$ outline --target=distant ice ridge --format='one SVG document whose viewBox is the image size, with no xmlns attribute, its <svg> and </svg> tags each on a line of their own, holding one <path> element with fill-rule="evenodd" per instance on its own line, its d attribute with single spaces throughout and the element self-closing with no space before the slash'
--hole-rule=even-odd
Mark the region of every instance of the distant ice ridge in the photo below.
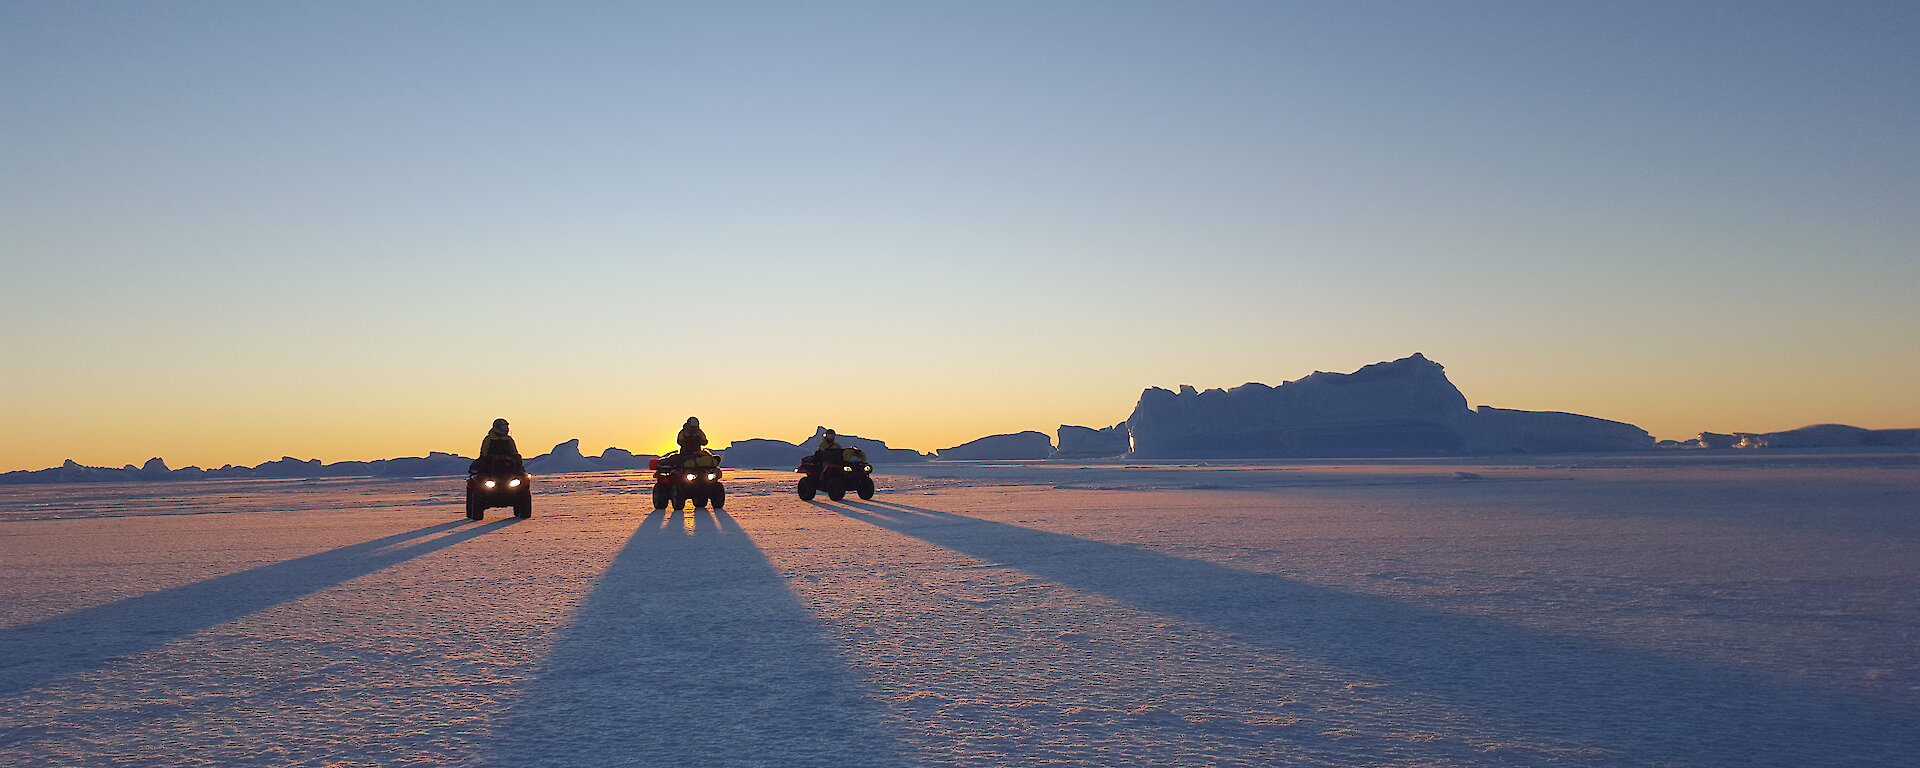
<svg viewBox="0 0 1920 768">
<path fill-rule="evenodd" d="M 1054 451 L 1051 440 L 1046 434 L 1035 431 L 1026 431 L 1017 433 L 988 436 L 938 451 L 937 457 L 941 459 L 974 460 L 1027 460 L 1048 458 Z"/>
<path fill-rule="evenodd" d="M 1654 438 L 1637 426 L 1577 414 L 1469 407 L 1464 396 L 1446 377 L 1442 366 L 1417 353 L 1404 359 L 1370 365 L 1349 374 L 1320 372 L 1274 387 L 1252 382 L 1230 390 L 1212 389 L 1202 392 L 1184 384 L 1178 393 L 1160 388 L 1146 389 L 1125 425 L 1131 441 L 1130 458 L 1230 458 L 1437 456 L 1526 452 L 1614 451 L 1651 449 Z"/>
<path fill-rule="evenodd" d="M 606 448 L 599 457 L 585 457 L 580 450 L 580 440 L 576 438 L 557 445 L 547 454 L 528 459 L 526 465 L 528 472 L 538 474 L 552 474 L 647 468 L 649 460 L 656 458 L 651 455 L 638 455 L 619 448 Z"/>
<path fill-rule="evenodd" d="M 288 457 L 249 467 L 230 465 L 211 470 L 191 466 L 170 470 L 163 459 L 155 457 L 138 467 L 129 464 L 121 468 L 83 466 L 69 459 L 58 468 L 0 473 L 0 484 L 217 480 L 222 479 L 307 479 L 341 477 L 377 477 L 400 478 L 465 475 L 473 458 L 443 452 L 431 452 L 426 456 L 364 461 L 324 463 L 316 459 L 305 460 Z M 598 457 L 582 456 L 577 438 L 556 445 L 551 452 L 525 460 L 530 473 L 551 474 L 645 468 L 652 456 L 635 454 L 620 448 L 608 448 Z"/>
<path fill-rule="evenodd" d="M 942 460 L 1020 460 L 1118 457 L 1128 452 L 1130 445 L 1126 423 L 1100 429 L 1070 425 L 1059 425 L 1057 432 L 1057 442 L 1038 430 L 987 436 L 956 446 L 939 450 L 935 458 Z"/>
<path fill-rule="evenodd" d="M 1081 426 L 1063 425 L 1058 426 L 1056 447 L 1052 458 L 1116 457 L 1126 453 L 1132 448 L 1126 421 L 1114 426 L 1098 429 Z"/>
<path fill-rule="evenodd" d="M 170 481 L 221 479 L 310 479 L 340 477 L 424 477 L 465 475 L 473 458 L 444 452 L 433 452 L 424 457 L 328 463 L 286 457 L 250 467 L 229 465 L 213 470 L 190 467 L 170 470 L 163 459 L 155 457 L 138 467 L 130 464 L 120 468 L 83 466 L 69 459 L 60 468 L 0 473 L 0 485 L 50 483 Z M 583 455 L 578 438 L 564 441 L 546 453 L 527 459 L 525 465 L 532 474 L 549 474 L 644 469 L 655 456 L 609 447 L 598 456 Z M 815 435 L 800 444 L 764 439 L 739 440 L 721 452 L 728 467 L 794 468 L 802 456 L 812 453 L 824 428 L 817 428 Z M 863 448 L 873 462 L 898 463 L 927 461 L 927 456 L 911 450 L 888 447 L 884 441 L 842 434 L 839 438 L 840 445 Z"/>
<path fill-rule="evenodd" d="M 1855 448 L 1920 446 L 1920 429 L 1885 429 L 1873 430 L 1838 424 L 1817 424 L 1780 432 L 1762 433 L 1735 432 L 1731 433 L 1702 432 L 1696 440 L 1682 441 L 1662 441 L 1660 445 L 1666 447 L 1723 449 L 1728 448 Z"/>
<path fill-rule="evenodd" d="M 721 452 L 725 465 L 730 467 L 791 469 L 798 465 L 801 459 L 815 451 L 826 428 L 817 426 L 815 433 L 798 444 L 769 439 L 753 439 L 734 441 Z M 837 443 L 844 447 L 858 448 L 865 452 L 870 461 L 878 464 L 924 462 L 929 457 L 913 450 L 888 447 L 884 441 L 845 434 L 837 434 Z"/>
<path fill-rule="evenodd" d="M 341 477 L 420 477 L 464 474 L 471 458 L 443 452 L 431 452 L 427 456 L 365 461 L 346 461 L 327 464 L 314 459 L 305 460 L 288 457 L 251 466 L 225 465 L 217 469 L 204 469 L 194 466 L 170 470 L 162 458 L 152 458 L 139 467 L 129 465 L 119 468 L 82 466 L 69 458 L 59 467 L 40 470 L 0 473 L 0 484 L 217 480 L 222 479 L 299 479 Z"/>
</svg>

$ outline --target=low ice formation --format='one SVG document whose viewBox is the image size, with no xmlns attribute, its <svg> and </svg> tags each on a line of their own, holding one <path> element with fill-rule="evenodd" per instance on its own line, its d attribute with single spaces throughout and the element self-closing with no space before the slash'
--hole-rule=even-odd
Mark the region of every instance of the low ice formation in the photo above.
<svg viewBox="0 0 1920 768">
<path fill-rule="evenodd" d="M 1032 430 L 1018 433 L 988 436 L 938 451 L 938 458 L 952 460 L 1023 460 L 1048 458 L 1053 452 L 1052 441 L 1043 433 Z"/>
</svg>

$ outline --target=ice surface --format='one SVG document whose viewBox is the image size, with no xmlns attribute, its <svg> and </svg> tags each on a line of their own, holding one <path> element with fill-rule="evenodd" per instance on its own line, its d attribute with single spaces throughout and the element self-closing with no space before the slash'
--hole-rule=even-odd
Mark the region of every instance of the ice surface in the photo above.
<svg viewBox="0 0 1920 768">
<path fill-rule="evenodd" d="M 652 513 L 643 471 L 536 477 L 535 518 L 470 523 L 460 516 L 458 480 L 170 483 L 0 487 L 0 766 L 690 765 L 843 766 L 1163 765 L 1444 766 L 1482 765 L 1909 766 L 1920 752 L 1920 458 L 1909 454 L 1663 454 L 1553 460 L 1179 464 L 931 463 L 884 477 L 874 502 L 799 502 L 789 472 L 734 471 L 726 512 Z"/>
</svg>

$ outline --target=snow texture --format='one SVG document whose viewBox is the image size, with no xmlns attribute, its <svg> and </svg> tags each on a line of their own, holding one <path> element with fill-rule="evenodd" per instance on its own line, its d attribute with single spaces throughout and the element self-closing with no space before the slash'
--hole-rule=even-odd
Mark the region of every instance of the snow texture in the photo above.
<svg viewBox="0 0 1920 768">
<path fill-rule="evenodd" d="M 646 472 L 536 476 L 533 519 L 464 520 L 458 480 L 217 481 L 0 487 L 0 766 L 1728 766 L 1912 766 L 1920 750 L 1920 455 L 1847 452 L 1647 452 L 1628 456 L 1490 460 L 1177 464 L 929 463 L 884 476 L 873 502 L 799 502 L 792 472 L 734 471 L 725 512 L 652 513 Z"/>
</svg>

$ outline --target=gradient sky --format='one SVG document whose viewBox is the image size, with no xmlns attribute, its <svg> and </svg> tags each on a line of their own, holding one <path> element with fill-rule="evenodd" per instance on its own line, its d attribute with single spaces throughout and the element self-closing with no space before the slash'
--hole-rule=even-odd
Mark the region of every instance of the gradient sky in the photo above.
<svg viewBox="0 0 1920 768">
<path fill-rule="evenodd" d="M 1660 437 L 1838 422 L 1878 428 L 1920 426 L 1920 4 L 1909 2 L 714 2 L 486 3 L 10 2 L 0 5 L 0 419 L 0 470 L 83 463 L 251 464 L 285 455 L 334 461 L 474 450 L 489 421 L 506 416 L 529 455 L 572 436 L 587 448 L 661 449 L 687 414 L 699 414 L 717 444 L 756 436 L 800 440 L 818 424 L 927 451 L 995 433 L 1124 420 L 1144 386 L 1269 384 L 1424 352 L 1477 404 L 1583 413 L 1638 424 Z"/>
</svg>

